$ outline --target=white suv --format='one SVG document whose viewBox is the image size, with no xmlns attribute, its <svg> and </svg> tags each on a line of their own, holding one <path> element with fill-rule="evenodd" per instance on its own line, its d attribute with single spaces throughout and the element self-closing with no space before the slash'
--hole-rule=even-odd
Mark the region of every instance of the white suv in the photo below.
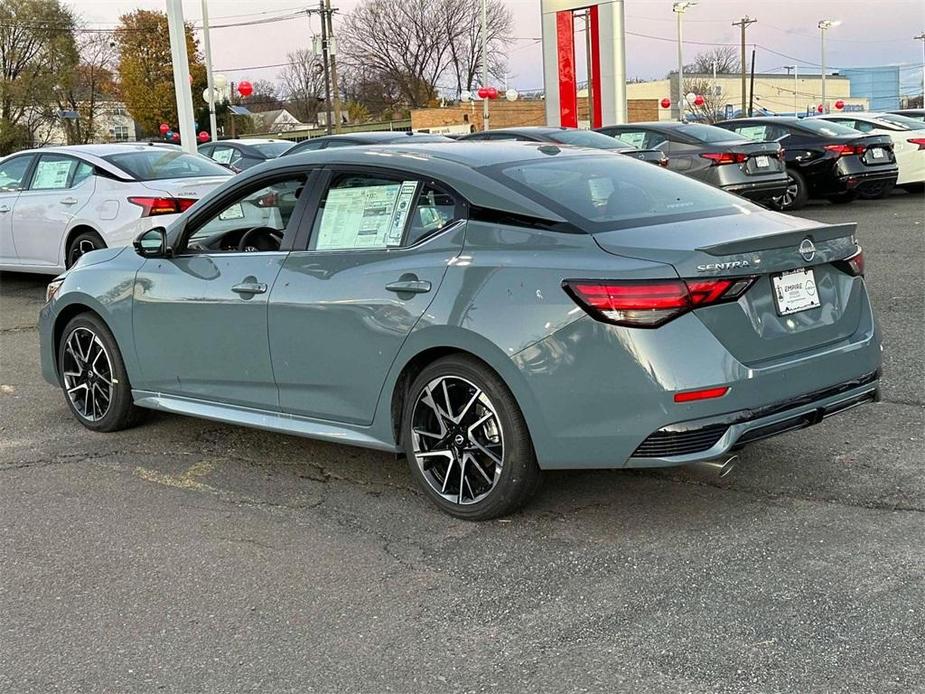
<svg viewBox="0 0 925 694">
<path fill-rule="evenodd" d="M 18 152 L 0 160 L 0 269 L 55 274 L 69 267 L 84 253 L 101 248 L 129 245 L 138 234 L 152 227 L 166 225 L 205 194 L 230 177 L 232 173 L 204 156 L 187 153 L 179 149 L 138 144 L 108 144 L 53 147 Z"/>
</svg>

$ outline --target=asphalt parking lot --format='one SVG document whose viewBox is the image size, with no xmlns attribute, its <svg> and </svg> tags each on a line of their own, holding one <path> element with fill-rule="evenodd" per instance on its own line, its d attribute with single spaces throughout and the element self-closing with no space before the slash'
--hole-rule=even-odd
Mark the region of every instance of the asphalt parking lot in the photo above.
<svg viewBox="0 0 925 694">
<path fill-rule="evenodd" d="M 813 204 L 800 214 L 825 222 L 857 221 L 867 262 L 868 282 L 885 340 L 883 402 L 747 448 L 735 474 L 719 482 L 676 471 L 550 473 L 539 495 L 524 512 L 501 521 L 473 525 L 443 516 L 417 491 L 404 463 L 378 453 L 156 413 L 139 428 L 110 435 L 88 433 L 69 415 L 62 394 L 39 376 L 36 319 L 48 277 L 0 274 L 0 691 L 546 692 L 836 692 L 925 690 L 925 436 L 923 268 L 925 264 L 925 199 L 899 192 L 887 200 Z"/>
</svg>

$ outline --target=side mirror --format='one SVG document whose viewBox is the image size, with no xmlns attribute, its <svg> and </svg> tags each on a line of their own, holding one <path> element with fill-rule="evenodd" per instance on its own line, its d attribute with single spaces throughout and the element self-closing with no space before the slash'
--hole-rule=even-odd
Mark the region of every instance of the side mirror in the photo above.
<svg viewBox="0 0 925 694">
<path fill-rule="evenodd" d="M 163 227 L 154 227 L 137 236 L 133 242 L 134 248 L 137 254 L 145 258 L 166 257 L 170 256 L 167 240 L 166 229 Z"/>
</svg>

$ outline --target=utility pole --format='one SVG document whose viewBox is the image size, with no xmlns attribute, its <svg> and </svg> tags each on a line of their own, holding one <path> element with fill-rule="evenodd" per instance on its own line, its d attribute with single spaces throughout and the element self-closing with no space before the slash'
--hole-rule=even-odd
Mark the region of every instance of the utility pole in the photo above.
<svg viewBox="0 0 925 694">
<path fill-rule="evenodd" d="M 916 40 L 922 40 L 923 54 L 922 70 L 923 76 L 923 107 L 925 107 L 925 32 L 924 32 L 913 38 Z"/>
<path fill-rule="evenodd" d="M 673 11 L 677 16 L 677 48 L 678 70 L 678 91 L 679 121 L 684 121 L 685 101 L 685 95 L 683 81 L 683 60 L 682 37 L 682 18 L 685 11 L 689 8 L 697 4 L 697 2 L 689 0 L 673 3 Z"/>
<path fill-rule="evenodd" d="M 487 44 L 488 40 L 487 35 L 487 0 L 481 0 L 481 31 L 482 47 L 482 87 L 487 89 L 488 83 L 488 55 Z M 489 131 L 489 100 L 486 96 L 483 100 L 483 131 Z"/>
<path fill-rule="evenodd" d="M 794 115 L 797 116 L 797 98 L 796 79 L 796 75 L 797 65 L 785 65 L 783 69 L 786 69 L 788 74 L 788 79 L 791 74 L 791 70 L 793 70 L 795 79 L 794 84 L 793 94 L 794 110 Z"/>
<path fill-rule="evenodd" d="M 742 115 L 746 114 L 747 101 L 746 88 L 746 78 L 747 74 L 746 65 L 746 28 L 750 25 L 756 23 L 758 19 L 753 19 L 746 15 L 737 22 L 732 23 L 732 26 L 739 26 L 741 30 L 741 53 L 740 57 L 741 75 L 741 111 Z"/>
<path fill-rule="evenodd" d="M 821 36 L 821 103 L 824 113 L 828 111 L 826 96 L 826 66 L 825 39 L 826 31 L 831 28 L 837 26 L 841 23 L 839 20 L 830 20 L 824 19 L 819 21 L 817 26 L 820 30 Z"/>
<path fill-rule="evenodd" d="M 751 55 L 750 84 L 748 110 L 748 116 L 753 117 L 754 88 L 755 60 L 756 51 L 753 47 Z"/>
<path fill-rule="evenodd" d="M 208 0 L 202 0 L 203 39 L 207 76 L 207 87 L 210 97 L 207 101 L 209 112 L 211 142 L 217 141 L 217 128 L 215 107 L 215 103 L 217 96 L 215 92 L 214 85 L 210 39 L 209 23 L 208 14 Z"/>
<path fill-rule="evenodd" d="M 329 74 L 329 61 L 328 36 L 325 0 L 319 0 L 320 4 L 321 26 L 321 44 L 324 74 L 325 94 L 326 130 L 327 135 L 332 133 L 331 92 L 331 88 Z"/>
<path fill-rule="evenodd" d="M 341 113 L 338 83 L 336 68 L 336 44 L 333 31 L 333 16 L 334 10 L 332 10 L 330 0 L 325 0 L 322 20 L 327 23 L 327 38 L 330 69 L 331 95 L 332 95 L 334 118 L 334 129 L 335 133 L 340 133 L 341 125 Z"/>
</svg>

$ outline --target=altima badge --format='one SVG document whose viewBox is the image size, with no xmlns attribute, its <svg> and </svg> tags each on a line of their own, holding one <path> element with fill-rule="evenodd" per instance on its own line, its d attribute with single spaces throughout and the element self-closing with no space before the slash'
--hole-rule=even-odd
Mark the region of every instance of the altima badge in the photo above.
<svg viewBox="0 0 925 694">
<path fill-rule="evenodd" d="M 816 253 L 816 249 L 813 243 L 809 238 L 805 238 L 801 243 L 798 250 L 800 255 L 807 263 L 814 259 Z"/>
</svg>

